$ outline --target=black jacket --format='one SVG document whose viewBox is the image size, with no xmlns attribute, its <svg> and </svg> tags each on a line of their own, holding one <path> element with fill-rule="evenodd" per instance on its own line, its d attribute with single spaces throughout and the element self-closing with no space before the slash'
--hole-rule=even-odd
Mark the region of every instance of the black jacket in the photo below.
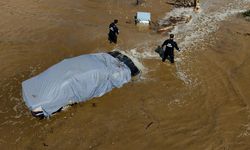
<svg viewBox="0 0 250 150">
<path fill-rule="evenodd" d="M 165 52 L 166 51 L 168 51 L 173 52 L 175 47 L 179 52 L 179 48 L 176 42 L 172 39 L 167 39 L 167 41 L 166 39 L 162 45 L 162 49 L 163 48 L 165 44 L 166 46 Z"/>
<path fill-rule="evenodd" d="M 110 24 L 109 27 L 109 34 L 113 34 L 114 35 L 119 34 L 119 30 L 115 23 L 114 22 Z"/>
</svg>

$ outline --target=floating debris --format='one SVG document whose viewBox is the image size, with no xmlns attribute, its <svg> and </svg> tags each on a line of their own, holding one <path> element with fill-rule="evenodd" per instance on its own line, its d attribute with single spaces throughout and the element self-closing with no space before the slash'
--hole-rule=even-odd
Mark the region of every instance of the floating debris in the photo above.
<svg viewBox="0 0 250 150">
<path fill-rule="evenodd" d="M 192 16 L 180 15 L 182 16 L 171 16 L 167 19 L 165 20 L 161 20 L 161 22 L 157 30 L 158 33 L 169 32 L 178 24 L 182 24 L 187 23 L 192 19 Z"/>
<path fill-rule="evenodd" d="M 154 122 L 150 122 L 146 127 L 145 129 L 148 129 L 153 123 Z"/>
<path fill-rule="evenodd" d="M 167 2 L 165 3 L 172 5 L 176 7 L 194 7 L 195 5 L 194 1 L 192 0 L 174 0 L 176 1 Z"/>
</svg>

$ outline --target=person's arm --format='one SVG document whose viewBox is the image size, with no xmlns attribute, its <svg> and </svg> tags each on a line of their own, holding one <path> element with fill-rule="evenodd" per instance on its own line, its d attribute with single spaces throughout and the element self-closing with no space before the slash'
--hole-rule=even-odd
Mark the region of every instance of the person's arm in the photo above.
<svg viewBox="0 0 250 150">
<path fill-rule="evenodd" d="M 117 26 L 116 29 L 116 33 L 119 34 L 119 30 Z"/>
<path fill-rule="evenodd" d="M 109 27 L 110 30 L 114 32 L 114 28 L 112 24 L 110 24 Z"/>
<path fill-rule="evenodd" d="M 163 48 L 166 44 L 167 46 L 167 40 L 165 41 L 164 42 L 161 47 Z"/>
<path fill-rule="evenodd" d="M 119 34 L 119 30 L 117 26 L 114 24 L 113 27 L 113 31 L 115 34 Z"/>
<path fill-rule="evenodd" d="M 175 43 L 175 47 L 179 52 L 180 50 L 176 42 Z"/>
</svg>

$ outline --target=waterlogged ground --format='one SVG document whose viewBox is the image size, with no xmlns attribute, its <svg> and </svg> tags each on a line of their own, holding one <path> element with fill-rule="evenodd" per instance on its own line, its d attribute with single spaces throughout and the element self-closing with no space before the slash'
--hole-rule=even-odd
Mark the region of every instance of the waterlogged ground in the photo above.
<svg viewBox="0 0 250 150">
<path fill-rule="evenodd" d="M 176 8 L 169 13 L 171 7 L 163 1 L 149 0 L 139 6 L 135 6 L 132 1 L 109 0 L 104 2 L 100 1 L 40 1 L 4 0 L 0 2 L 1 33 L 0 40 L 0 67 L 1 71 L 0 90 L 0 145 L 1 149 L 120 149 L 160 149 L 221 150 L 245 150 L 250 149 L 250 127 L 249 92 L 250 82 L 249 75 L 250 23 L 237 14 L 250 7 L 248 0 L 223 0 L 219 1 L 211 0 L 202 1 L 200 13 L 193 13 L 191 9 Z M 72 106 L 48 119 L 40 120 L 32 117 L 24 103 L 21 96 L 21 82 L 41 72 L 50 66 L 65 58 L 93 52 L 109 51 L 114 49 L 119 50 L 132 58 L 142 71 L 141 75 L 119 89 L 115 89 L 102 97 Z M 179 25 L 173 30 L 182 52 L 176 52 L 176 65 L 161 62 L 154 50 L 167 37 L 151 31 L 139 31 L 133 24 L 133 15 L 138 10 L 152 12 L 153 21 L 170 16 L 183 14 L 192 16 L 192 20 L 186 24 Z M 107 26 L 114 18 L 118 18 L 121 32 L 117 46 L 111 45 L 107 42 Z"/>
</svg>

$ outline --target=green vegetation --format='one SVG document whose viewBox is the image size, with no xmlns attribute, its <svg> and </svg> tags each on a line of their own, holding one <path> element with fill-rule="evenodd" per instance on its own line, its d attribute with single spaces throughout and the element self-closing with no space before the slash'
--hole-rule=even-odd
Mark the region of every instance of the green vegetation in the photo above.
<svg viewBox="0 0 250 150">
<path fill-rule="evenodd" d="M 250 17 L 250 10 L 249 10 L 245 12 L 243 14 L 244 17 Z"/>
</svg>

